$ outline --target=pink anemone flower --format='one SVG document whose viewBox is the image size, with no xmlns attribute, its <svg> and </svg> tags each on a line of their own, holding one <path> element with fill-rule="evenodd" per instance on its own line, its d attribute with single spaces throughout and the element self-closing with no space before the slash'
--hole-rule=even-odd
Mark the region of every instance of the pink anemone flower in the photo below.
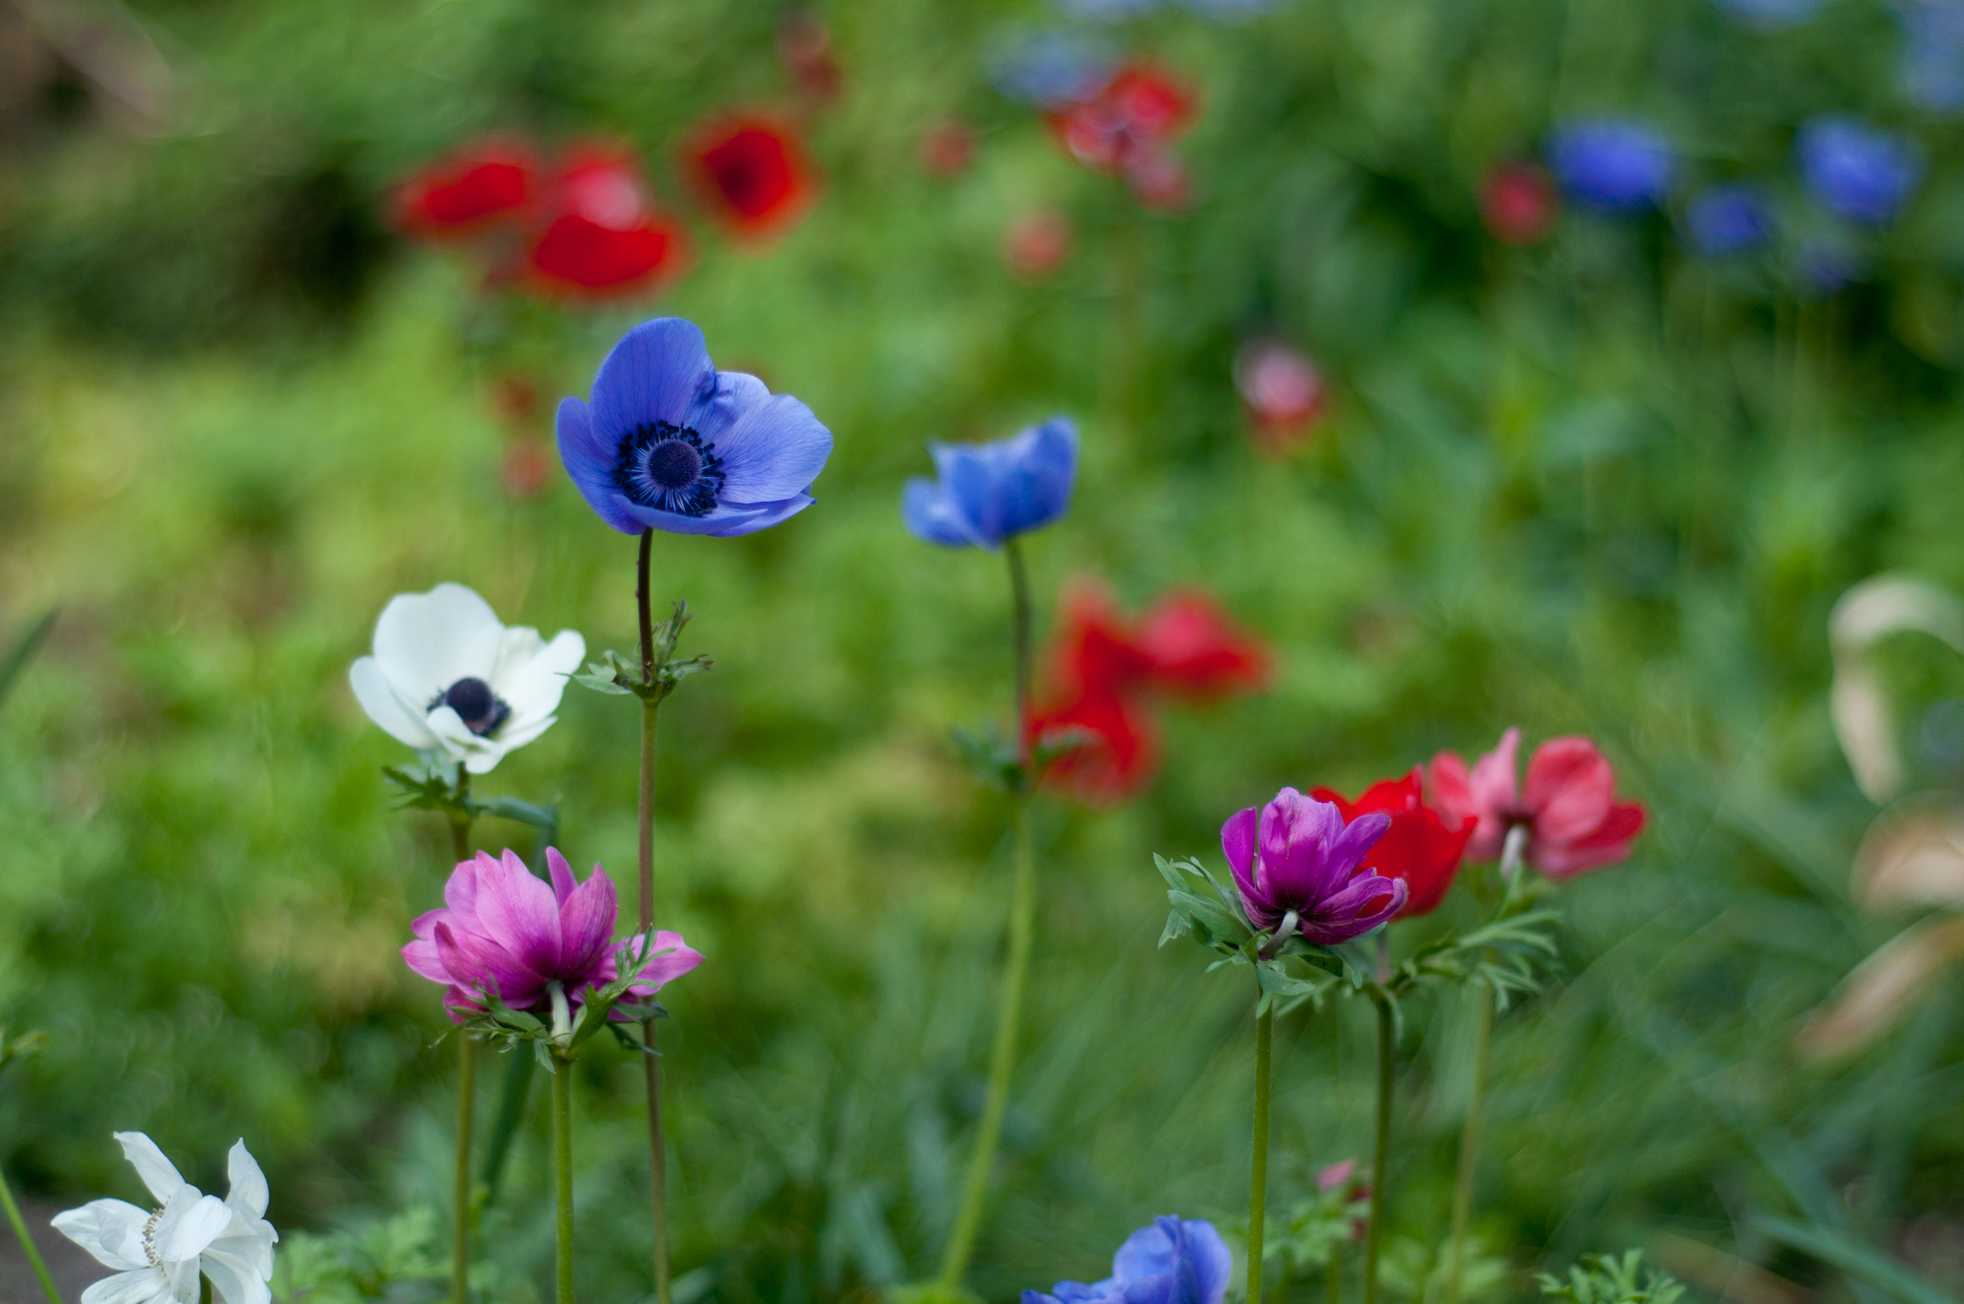
<svg viewBox="0 0 1964 1304">
<path fill-rule="evenodd" d="M 571 1005 L 581 1004 L 587 987 L 601 988 L 618 979 L 614 930 L 619 912 L 615 886 L 600 865 L 580 884 L 557 849 L 546 849 L 551 885 L 534 875 L 511 849 L 496 859 L 485 851 L 457 866 L 445 887 L 446 906 L 423 914 L 411 924 L 416 939 L 402 948 L 403 959 L 416 974 L 447 987 L 444 1003 L 456 1023 L 483 1010 L 482 993 L 492 993 L 513 1010 L 525 1010 L 548 1000 L 548 985 L 557 981 Z M 702 962 L 702 954 L 687 946 L 679 932 L 658 931 L 629 998 L 643 1001 Z"/>
<path fill-rule="evenodd" d="M 1501 855 L 1508 829 L 1519 826 L 1528 830 L 1523 859 L 1548 877 L 1562 879 L 1626 859 L 1647 818 L 1642 804 L 1615 802 L 1613 768 L 1589 739 L 1575 735 L 1550 739 L 1535 750 L 1529 762 L 1524 786 L 1518 789 L 1516 779 L 1520 729 L 1509 728 L 1494 750 L 1481 756 L 1470 770 L 1456 753 L 1441 752 L 1433 758 L 1428 774 L 1434 805 L 1450 822 L 1470 818 L 1478 821 L 1466 851 L 1469 860 L 1491 860 Z"/>
</svg>

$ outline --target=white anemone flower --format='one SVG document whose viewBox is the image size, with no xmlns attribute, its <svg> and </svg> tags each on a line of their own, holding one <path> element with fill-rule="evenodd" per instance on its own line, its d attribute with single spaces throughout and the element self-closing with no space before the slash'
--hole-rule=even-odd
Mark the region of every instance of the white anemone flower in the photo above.
<svg viewBox="0 0 1964 1304">
<path fill-rule="evenodd" d="M 228 1154 L 229 1193 L 223 1201 L 184 1182 L 177 1169 L 146 1134 L 132 1132 L 114 1134 L 160 1208 L 151 1213 L 121 1200 L 102 1199 L 55 1216 L 52 1226 L 116 1272 L 86 1288 L 80 1304 L 198 1304 L 201 1272 L 224 1304 L 269 1304 L 276 1230 L 264 1217 L 270 1196 L 264 1174 L 241 1139 Z"/>
<path fill-rule="evenodd" d="M 446 582 L 426 593 L 397 595 L 384 608 L 374 632 L 373 654 L 354 661 L 349 674 L 353 691 L 367 715 L 388 733 L 418 750 L 438 752 L 473 774 L 489 773 L 510 750 L 536 739 L 552 724 L 570 674 L 579 669 L 585 654 L 585 641 L 577 631 L 562 630 L 548 644 L 533 627 L 503 627 L 488 602 L 466 586 Z"/>
</svg>

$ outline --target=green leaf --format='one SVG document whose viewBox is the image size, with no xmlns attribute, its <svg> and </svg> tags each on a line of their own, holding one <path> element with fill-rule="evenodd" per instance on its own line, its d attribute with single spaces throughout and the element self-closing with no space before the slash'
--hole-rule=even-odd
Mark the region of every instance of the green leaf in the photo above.
<svg viewBox="0 0 1964 1304">
<path fill-rule="evenodd" d="M 51 607 L 16 640 L 0 665 L 0 701 L 4 701 L 17 679 L 49 634 L 55 622 L 59 609 Z"/>
</svg>

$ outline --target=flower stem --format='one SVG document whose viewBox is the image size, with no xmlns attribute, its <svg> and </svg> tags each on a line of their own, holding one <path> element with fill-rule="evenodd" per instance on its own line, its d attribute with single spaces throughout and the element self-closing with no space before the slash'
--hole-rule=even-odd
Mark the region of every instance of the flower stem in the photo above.
<svg viewBox="0 0 1964 1304">
<path fill-rule="evenodd" d="M 642 1024 L 646 1050 L 642 1056 L 649 1131 L 653 1271 L 657 1304 L 671 1304 L 671 1291 L 666 1190 L 666 1164 L 662 1104 L 662 1086 L 656 1023 L 651 1021 Z M 644 697 L 639 759 L 638 844 L 639 928 L 644 935 L 654 927 L 654 812 L 658 700 Z M 644 530 L 639 542 L 636 597 L 643 681 L 652 685 L 656 671 L 650 589 L 650 565 L 653 530 Z"/>
<path fill-rule="evenodd" d="M 1394 1017 L 1389 998 L 1375 995 L 1378 1028 L 1376 1123 L 1370 1218 L 1365 1254 L 1363 1304 L 1376 1304 L 1379 1262 L 1386 1205 L 1387 1177 L 1395 1062 Z"/>
<path fill-rule="evenodd" d="M 556 1216 L 555 1304 L 574 1304 L 573 1284 L 574 1270 L 573 1249 L 574 1223 L 571 1148 L 571 1095 L 572 1061 L 555 1056 L 551 1087 L 551 1115 Z"/>
<path fill-rule="evenodd" d="M 47 1297 L 51 1304 L 62 1304 L 61 1296 L 34 1242 L 2 1172 L 0 1172 L 0 1202 L 26 1258 L 36 1274 Z"/>
<path fill-rule="evenodd" d="M 472 1159 L 474 1121 L 476 1046 L 469 1034 L 458 1033 L 459 1050 L 454 1184 L 453 1189 L 453 1247 L 450 1297 L 453 1304 L 468 1304 L 471 1224 L 473 1198 Z M 454 864 L 468 860 L 472 820 L 468 810 L 470 772 L 459 763 L 455 790 L 460 804 L 450 814 Z"/>
<path fill-rule="evenodd" d="M 1013 1071 L 1020 1012 L 1034 929 L 1034 859 L 1030 825 L 1031 753 L 1027 734 L 1032 672 L 1032 605 L 1027 572 L 1017 539 L 1004 542 L 1012 593 L 1015 670 L 1016 721 L 1022 770 L 1014 800 L 1013 875 L 1002 991 L 990 1065 L 989 1087 L 965 1181 L 962 1200 L 944 1254 L 939 1281 L 948 1290 L 958 1289 L 980 1225 Z"/>
<path fill-rule="evenodd" d="M 1251 1162 L 1251 1185 L 1247 1272 L 1247 1304 L 1261 1304 L 1262 1285 L 1267 1157 L 1269 1133 L 1273 1005 L 1262 1008 L 1256 1019 L 1256 1046 L 1254 1120 Z"/>
<path fill-rule="evenodd" d="M 1481 1111 L 1489 1061 L 1490 1044 L 1495 1012 L 1494 990 L 1487 983 L 1480 983 L 1477 998 L 1475 1057 L 1453 1196 L 1449 1272 L 1444 1304 L 1458 1304 L 1461 1298 L 1465 1240 L 1470 1217 L 1473 1188 L 1480 1138 Z"/>
<path fill-rule="evenodd" d="M 1342 1304 L 1344 1253 L 1342 1243 L 1332 1245 L 1325 1279 L 1327 1304 Z"/>
</svg>

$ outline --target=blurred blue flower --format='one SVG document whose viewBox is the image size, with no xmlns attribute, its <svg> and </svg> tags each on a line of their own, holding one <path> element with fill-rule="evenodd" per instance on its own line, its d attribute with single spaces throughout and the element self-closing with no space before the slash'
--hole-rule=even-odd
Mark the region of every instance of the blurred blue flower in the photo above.
<svg viewBox="0 0 1964 1304">
<path fill-rule="evenodd" d="M 1964 108 L 1964 4 L 1954 0 L 1903 0 L 1898 12 L 1905 37 L 1900 75 L 1904 95 L 1918 106 L 1939 113 L 1954 113 Z"/>
<path fill-rule="evenodd" d="M 989 62 L 989 80 L 1006 97 L 1048 108 L 1093 95 L 1110 76 L 1116 63 L 1104 43 L 1079 34 L 1050 31 L 1027 34 L 1002 46 Z"/>
<path fill-rule="evenodd" d="M 1745 184 L 1728 184 L 1709 189 L 1694 197 L 1687 206 L 1685 217 L 1692 244 L 1696 251 L 1707 256 L 1720 256 L 1744 252 L 1765 244 L 1774 234 L 1776 225 L 1774 212 L 1764 193 L 1757 187 Z"/>
<path fill-rule="evenodd" d="M 1795 252 L 1795 274 L 1802 288 L 1811 294 L 1820 295 L 1832 294 L 1854 281 L 1862 273 L 1862 258 L 1859 250 L 1843 237 L 1816 234 L 1802 240 Z"/>
<path fill-rule="evenodd" d="M 1796 139 L 1796 153 L 1802 178 L 1809 191 L 1833 212 L 1858 221 L 1879 225 L 1893 217 L 1920 181 L 1923 164 L 1911 144 L 1848 117 L 1834 115 L 1817 118 L 1803 126 Z"/>
<path fill-rule="evenodd" d="M 1076 471 L 1077 441 L 1074 423 L 1061 415 L 1008 439 L 980 445 L 929 445 L 937 464 L 939 482 L 917 477 L 906 485 L 901 508 L 907 528 L 919 539 L 949 547 L 978 546 L 995 550 L 1008 538 L 1045 526 L 1060 517 L 1068 506 Z"/>
<path fill-rule="evenodd" d="M 1548 166 L 1567 193 L 1581 204 L 1612 212 L 1633 212 L 1659 202 L 1667 193 L 1674 168 L 1672 145 L 1657 131 L 1632 119 L 1605 117 L 1570 122 L 1557 129 L 1549 144 Z"/>
<path fill-rule="evenodd" d="M 1719 6 L 1741 20 L 1762 27 L 1781 27 L 1794 25 L 1809 18 L 1820 8 L 1821 0 L 1717 0 Z"/>
<path fill-rule="evenodd" d="M 1223 1304 L 1231 1268 L 1231 1253 L 1212 1224 L 1203 1220 L 1183 1220 L 1175 1216 L 1163 1216 L 1129 1236 L 1113 1258 L 1113 1276 L 1097 1283 L 1060 1282 L 1048 1293 L 1026 1289 L 1021 1304 Z"/>
<path fill-rule="evenodd" d="M 566 469 L 592 508 L 615 529 L 634 535 L 650 528 L 672 533 L 735 536 L 774 526 L 813 503 L 808 490 L 831 452 L 832 436 L 805 404 L 788 395 L 774 395 L 754 376 L 714 369 L 700 329 L 682 318 L 660 318 L 629 331 L 606 357 L 593 384 L 591 405 L 571 397 L 562 400 L 557 416 L 558 446 Z"/>
</svg>

